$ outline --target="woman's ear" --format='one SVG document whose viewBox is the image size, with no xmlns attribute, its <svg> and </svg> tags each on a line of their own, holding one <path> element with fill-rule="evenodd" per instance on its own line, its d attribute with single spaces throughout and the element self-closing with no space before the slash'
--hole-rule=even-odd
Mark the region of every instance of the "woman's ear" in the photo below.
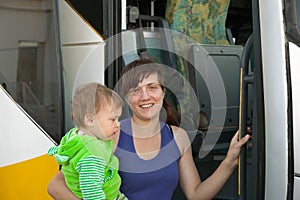
<svg viewBox="0 0 300 200">
<path fill-rule="evenodd" d="M 85 114 L 84 117 L 84 121 L 85 125 L 89 126 L 89 127 L 94 125 L 94 115 L 87 113 L 89 114 Z"/>
<path fill-rule="evenodd" d="M 166 87 L 164 87 L 163 90 L 164 98 L 166 94 Z"/>
</svg>

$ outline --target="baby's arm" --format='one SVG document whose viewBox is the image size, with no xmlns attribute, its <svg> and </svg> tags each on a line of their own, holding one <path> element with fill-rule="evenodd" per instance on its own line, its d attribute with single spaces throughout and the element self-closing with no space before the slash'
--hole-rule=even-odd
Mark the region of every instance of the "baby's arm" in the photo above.
<svg viewBox="0 0 300 200">
<path fill-rule="evenodd" d="M 79 177 L 80 187 L 83 197 L 83 199 L 87 200 L 92 199 L 106 199 L 106 197 L 102 187 L 104 183 L 104 175 L 106 163 L 104 159 L 97 157 L 92 156 L 88 156 L 80 160 L 77 165 L 77 170 L 79 174 Z"/>
</svg>

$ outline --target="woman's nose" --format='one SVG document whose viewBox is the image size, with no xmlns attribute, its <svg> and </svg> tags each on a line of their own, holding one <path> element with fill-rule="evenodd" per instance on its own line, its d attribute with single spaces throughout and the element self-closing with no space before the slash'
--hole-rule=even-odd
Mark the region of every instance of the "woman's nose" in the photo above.
<svg viewBox="0 0 300 200">
<path fill-rule="evenodd" d="M 141 91 L 141 96 L 142 98 L 146 98 L 149 97 L 149 93 L 147 89 L 148 88 L 142 88 Z"/>
</svg>

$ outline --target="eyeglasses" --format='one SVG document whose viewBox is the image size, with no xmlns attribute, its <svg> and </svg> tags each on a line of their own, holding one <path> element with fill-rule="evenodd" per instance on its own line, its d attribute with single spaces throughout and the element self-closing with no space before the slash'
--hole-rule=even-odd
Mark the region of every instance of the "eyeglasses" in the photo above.
<svg viewBox="0 0 300 200">
<path fill-rule="evenodd" d="M 162 86 L 160 84 L 156 83 L 151 83 L 140 87 L 136 87 L 136 88 L 130 90 L 129 92 L 129 96 L 141 96 L 146 90 L 147 94 L 153 94 L 159 91 L 160 90 L 162 90 Z"/>
</svg>

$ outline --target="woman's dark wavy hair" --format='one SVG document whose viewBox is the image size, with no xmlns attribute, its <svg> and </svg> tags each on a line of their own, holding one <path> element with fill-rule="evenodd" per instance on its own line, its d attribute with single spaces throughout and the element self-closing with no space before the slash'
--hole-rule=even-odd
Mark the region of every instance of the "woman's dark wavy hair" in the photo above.
<svg viewBox="0 0 300 200">
<path fill-rule="evenodd" d="M 130 63 L 123 69 L 120 75 L 118 90 L 120 95 L 124 98 L 126 99 L 126 98 L 130 91 L 138 86 L 138 83 L 152 74 L 157 74 L 158 78 L 158 80 L 163 90 L 166 90 L 166 82 L 165 77 L 166 79 L 166 72 L 162 68 L 167 67 L 159 63 L 148 57 L 143 57 Z M 163 106 L 167 114 L 166 121 L 167 124 L 172 125 L 179 126 L 179 122 L 178 119 L 179 115 L 177 111 L 172 107 L 168 104 L 168 103 L 165 98 L 163 101 Z"/>
</svg>

